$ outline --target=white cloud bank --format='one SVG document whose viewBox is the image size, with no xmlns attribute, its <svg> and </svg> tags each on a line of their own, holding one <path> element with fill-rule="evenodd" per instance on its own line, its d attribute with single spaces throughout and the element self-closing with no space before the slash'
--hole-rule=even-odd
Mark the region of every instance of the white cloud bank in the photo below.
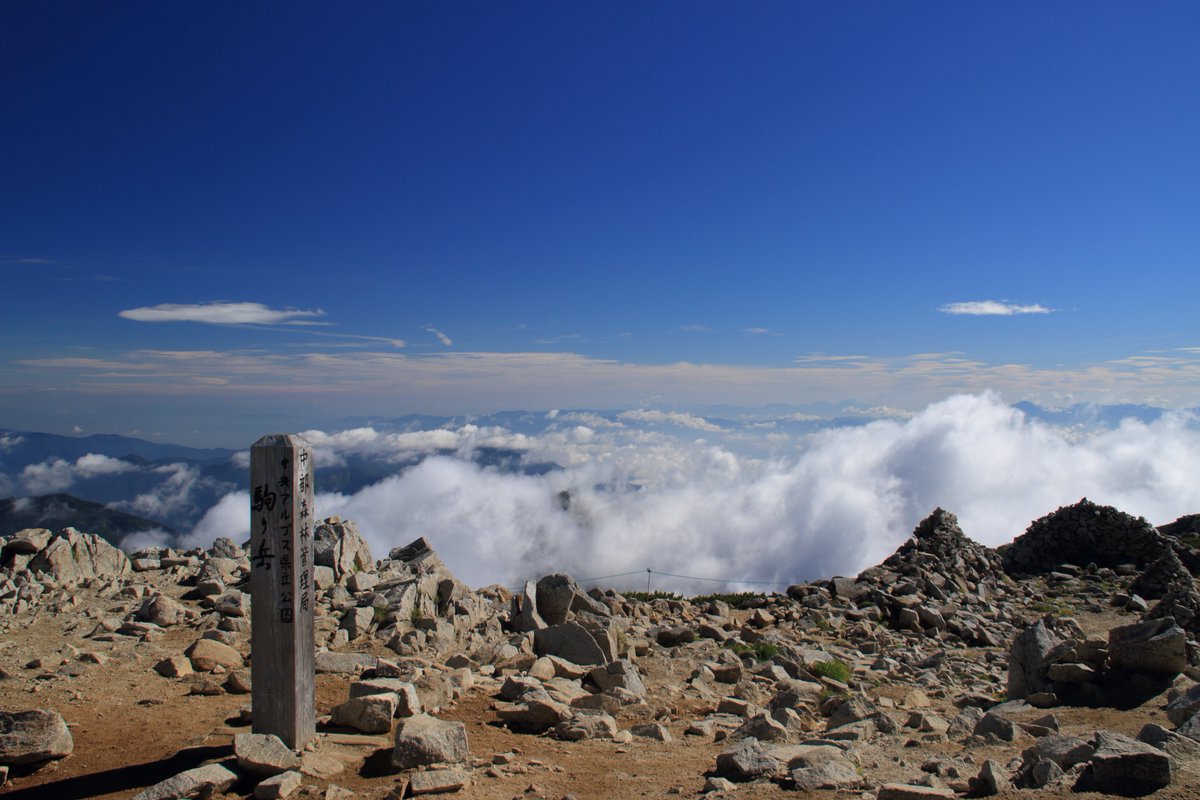
<svg viewBox="0 0 1200 800">
<path fill-rule="evenodd" d="M 931 405 L 907 421 L 882 420 L 861 427 L 830 430 L 800 441 L 792 458 L 766 461 L 740 457 L 719 446 L 676 440 L 653 432 L 573 426 L 551 431 L 528 441 L 530 459 L 555 458 L 566 467 L 543 475 L 501 474 L 460 458 L 438 456 L 352 495 L 318 494 L 317 513 L 354 519 L 378 556 L 425 535 L 459 577 L 476 586 L 497 582 L 509 585 L 557 570 L 588 578 L 646 569 L 723 580 L 728 588 L 768 588 L 802 580 L 856 572 L 887 557 L 936 505 L 955 512 L 968 536 L 994 546 L 1014 539 L 1034 519 L 1085 496 L 1160 523 L 1200 510 L 1200 425 L 1193 417 L 1174 412 L 1151 424 L 1127 421 L 1117 428 L 1080 439 L 1026 417 L 991 394 L 956 396 Z M 217 536 L 248 537 L 247 495 L 242 491 L 223 498 L 198 525 L 189 543 L 206 545 Z M 710 592 L 722 585 L 654 577 L 654 587 Z M 643 577 L 605 582 L 632 589 L 645 584 Z M 570 508 L 563 511 L 558 496 L 570 492 Z"/>
<path fill-rule="evenodd" d="M 1024 305 L 990 300 L 980 301 L 958 302 L 945 305 L 939 309 L 944 313 L 954 315 L 989 316 L 1004 316 L 1034 314 L 1048 314 L 1054 310 L 1038 304 Z"/>
<path fill-rule="evenodd" d="M 119 312 L 119 316 L 126 319 L 143 322 L 196 322 L 212 324 L 305 324 L 301 321 L 324 316 L 325 312 L 321 310 L 274 309 L 257 302 L 211 302 L 198 304 L 162 304 L 154 306 L 133 308 Z"/>
<path fill-rule="evenodd" d="M 102 476 L 119 474 L 138 469 L 133 463 L 99 454 L 89 453 L 72 462 L 60 458 L 56 458 L 35 464 L 27 465 L 17 478 L 25 493 L 38 495 L 62 492 L 69 488 L 77 481 Z"/>
</svg>

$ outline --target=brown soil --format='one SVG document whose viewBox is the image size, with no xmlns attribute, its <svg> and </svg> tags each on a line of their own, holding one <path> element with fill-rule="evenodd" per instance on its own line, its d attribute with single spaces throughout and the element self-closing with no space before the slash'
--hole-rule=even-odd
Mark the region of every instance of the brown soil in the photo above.
<svg viewBox="0 0 1200 800">
<path fill-rule="evenodd" d="M 161 678 L 151 668 L 159 658 L 180 653 L 197 637 L 194 629 L 174 628 L 163 639 L 141 645 L 125 640 L 103 643 L 82 637 L 95 625 L 89 620 L 64 634 L 65 617 L 41 616 L 0 641 L 0 667 L 10 676 L 0 681 L 0 709 L 50 708 L 59 711 L 71 726 L 76 748 L 72 756 L 23 775 L 15 771 L 0 793 L 7 800 L 127 800 L 146 787 L 195 765 L 230 758 L 232 735 L 245 729 L 233 721 L 249 696 L 188 696 L 188 682 Z M 686 678 L 691 661 L 657 656 L 641 663 L 657 714 L 673 733 L 671 743 L 636 739 L 626 745 L 607 741 L 563 742 L 551 737 L 515 733 L 497 725 L 492 708 L 495 685 L 482 684 L 439 716 L 466 722 L 475 766 L 472 786 L 454 796 L 490 800 L 552 798 L 696 797 L 723 744 L 682 734 L 686 724 L 708 711 L 700 701 L 663 695 L 660 688 Z M 305 777 L 306 787 L 322 788 L 332 783 L 352 790 L 365 800 L 383 800 L 404 778 L 387 769 L 387 738 L 320 734 L 315 749 L 342 762 L 344 771 L 326 778 Z M 907 730 L 893 736 L 869 771 L 873 778 L 906 782 L 920 774 L 920 766 L 930 758 L 962 756 L 961 744 L 921 742 L 917 733 Z M 1134 710 L 1055 708 L 1064 732 L 1088 735 L 1102 727 L 1134 736 L 1147 720 L 1167 724 L 1161 696 Z M 738 798 L 856 796 L 860 793 L 820 792 L 801 794 L 766 782 L 739 786 Z M 318 678 L 318 714 L 323 714 L 346 697 L 348 678 L 321 674 Z M 1200 798 L 1198 765 L 1186 765 L 1173 786 L 1152 796 L 1156 798 Z M 1011 746 L 967 751 L 977 766 L 987 758 L 1010 759 L 1015 752 Z M 1080 620 L 1088 630 L 1099 630 L 1127 620 L 1108 613 Z M 68 645 L 105 656 L 105 664 L 87 664 L 62 653 Z M 487 767 L 495 754 L 514 753 L 512 762 L 489 777 Z M 949 701 L 933 692 L 935 711 L 951 717 Z M 1040 792 L 1039 798 L 1094 798 L 1100 795 Z M 237 786 L 224 798 L 249 798 L 253 786 Z M 872 696 L 896 695 L 896 686 L 872 688 Z M 26 667 L 31 660 L 41 658 L 41 667 Z M 80 673 L 72 678 L 61 673 L 67 668 Z M 625 718 L 623 728 L 636 720 Z"/>
</svg>

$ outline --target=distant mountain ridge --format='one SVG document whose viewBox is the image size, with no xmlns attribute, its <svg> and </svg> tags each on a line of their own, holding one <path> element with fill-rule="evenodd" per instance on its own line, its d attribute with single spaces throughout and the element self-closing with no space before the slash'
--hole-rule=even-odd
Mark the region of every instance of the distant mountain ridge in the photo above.
<svg viewBox="0 0 1200 800">
<path fill-rule="evenodd" d="M 162 461 L 210 462 L 229 459 L 235 451 L 227 448 L 196 448 L 166 443 L 157 443 L 137 438 L 111 434 L 97 434 L 80 437 L 73 437 L 47 433 L 18 431 L 0 428 L 0 470 L 42 462 L 52 458 L 74 460 L 88 454 L 98 454 L 116 458 L 135 456 L 151 462 Z"/>
<path fill-rule="evenodd" d="M 106 507 L 102 504 L 80 499 L 64 492 L 36 497 L 7 498 L 0 501 L 0 536 L 6 536 L 26 528 L 47 528 L 53 530 L 70 527 L 100 536 L 115 545 L 130 534 L 158 529 L 173 535 L 174 530 L 156 521 Z"/>
</svg>

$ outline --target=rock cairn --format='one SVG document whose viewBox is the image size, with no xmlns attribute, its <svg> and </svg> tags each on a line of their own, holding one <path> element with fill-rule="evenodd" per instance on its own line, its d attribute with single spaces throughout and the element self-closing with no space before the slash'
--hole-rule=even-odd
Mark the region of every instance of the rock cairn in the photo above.
<svg viewBox="0 0 1200 800">
<path fill-rule="evenodd" d="M 1171 547 L 1166 538 L 1143 518 L 1134 517 L 1111 506 L 1098 505 L 1084 498 L 1074 505 L 1062 507 L 1035 521 L 1003 551 L 1004 569 L 1011 574 L 1041 574 L 1053 571 L 1063 564 L 1082 566 L 1093 564 L 1109 567 L 1128 565 L 1141 569 L 1162 556 Z"/>
</svg>

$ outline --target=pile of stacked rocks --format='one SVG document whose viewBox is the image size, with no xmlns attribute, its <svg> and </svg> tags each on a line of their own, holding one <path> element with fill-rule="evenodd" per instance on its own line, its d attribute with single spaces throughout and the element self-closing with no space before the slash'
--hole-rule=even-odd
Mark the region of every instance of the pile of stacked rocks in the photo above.
<svg viewBox="0 0 1200 800">
<path fill-rule="evenodd" d="M 1062 507 L 1036 520 L 1003 551 L 1003 566 L 1010 575 L 1041 574 L 1053 571 L 1061 564 L 1087 565 L 1093 563 L 1100 566 L 1115 567 L 1131 565 L 1141 570 L 1172 548 L 1167 539 L 1145 519 L 1122 512 L 1111 506 L 1098 505 L 1083 497 L 1077 504 Z"/>
<path fill-rule="evenodd" d="M 1009 700 L 1024 700 L 1037 707 L 1051 707 L 1059 704 L 1120 707 L 1135 706 L 1166 690 L 1172 681 L 1200 657 L 1200 649 L 1170 617 L 1112 628 L 1107 637 L 1086 637 L 1071 618 L 1040 620 L 1022 631 L 1014 640 L 1009 653 L 1007 690 Z"/>
<path fill-rule="evenodd" d="M 910 539 L 881 564 L 863 571 L 854 582 L 836 578 L 831 582 L 836 595 L 877 605 L 893 628 L 936 636 L 944 632 L 970 643 L 994 645 L 1010 632 L 999 628 L 979 613 L 1004 592 L 1011 582 L 1002 569 L 1000 559 L 995 551 L 972 540 L 963 533 L 954 514 L 937 507 L 929 516 L 917 525 Z"/>
<path fill-rule="evenodd" d="M 1143 615 L 1146 620 L 1170 618 L 1192 634 L 1200 633 L 1200 594 L 1196 590 L 1194 577 L 1188 565 L 1196 561 L 1195 551 L 1180 539 L 1182 532 L 1190 530 L 1191 518 L 1181 518 L 1167 527 L 1173 535 L 1166 535 L 1143 519 L 1119 511 L 1113 507 L 1098 505 L 1085 498 L 1075 505 L 1063 507 L 1037 520 L 1003 552 L 1004 569 L 1014 575 L 1045 574 L 1063 570 L 1066 566 L 1115 568 L 1121 574 L 1135 574 L 1142 571 L 1129 587 L 1136 595 L 1159 601 Z"/>
</svg>

